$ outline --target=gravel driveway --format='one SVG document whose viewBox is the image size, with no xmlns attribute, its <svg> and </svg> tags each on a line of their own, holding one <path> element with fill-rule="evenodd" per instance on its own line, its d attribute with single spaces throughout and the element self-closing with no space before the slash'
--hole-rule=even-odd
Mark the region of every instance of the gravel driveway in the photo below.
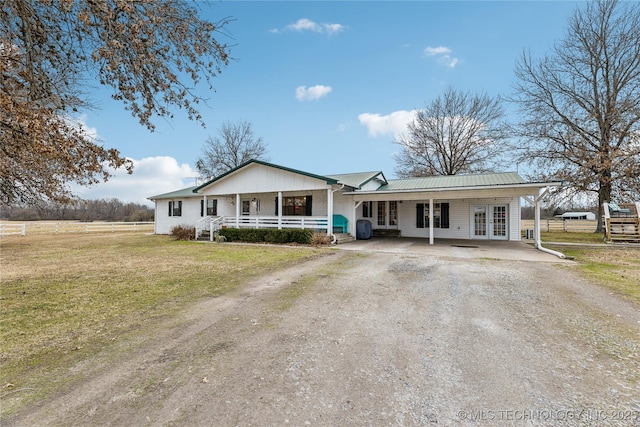
<svg viewBox="0 0 640 427">
<path fill-rule="evenodd" d="M 407 250 L 363 250 L 345 245 L 346 249 L 247 284 L 237 293 L 201 302 L 166 324 L 153 326 L 132 339 L 115 344 L 112 352 L 76 368 L 86 379 L 68 393 L 62 393 L 6 422 L 10 425 L 183 426 L 343 426 L 504 425 L 527 426 L 640 426 L 640 314 L 638 308 L 577 277 L 571 265 L 545 253 L 543 259 L 500 259 L 478 248 L 448 247 Z M 478 256 L 468 255 L 477 248 Z"/>
</svg>

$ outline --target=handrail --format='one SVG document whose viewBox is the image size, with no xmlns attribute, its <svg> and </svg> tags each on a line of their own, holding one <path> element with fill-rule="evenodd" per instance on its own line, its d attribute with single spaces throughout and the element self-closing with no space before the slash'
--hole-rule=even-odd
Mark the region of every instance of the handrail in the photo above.
<svg viewBox="0 0 640 427">
<path fill-rule="evenodd" d="M 207 216 L 205 216 L 195 222 L 195 239 L 197 240 L 198 238 L 201 234 L 207 227 L 207 225 L 212 218 L 213 217 Z"/>
<path fill-rule="evenodd" d="M 210 241 L 214 241 L 214 234 L 221 229 L 224 222 L 224 217 L 220 216 L 211 220 L 209 224 L 210 230 Z"/>
</svg>

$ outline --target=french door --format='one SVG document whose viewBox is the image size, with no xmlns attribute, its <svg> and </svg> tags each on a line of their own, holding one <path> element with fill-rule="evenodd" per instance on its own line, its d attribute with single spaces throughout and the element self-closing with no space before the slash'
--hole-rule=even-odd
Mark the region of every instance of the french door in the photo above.
<svg viewBox="0 0 640 427">
<path fill-rule="evenodd" d="M 472 237 L 478 239 L 483 239 L 508 240 L 508 205 L 474 205 L 472 208 L 471 228 L 472 232 Z"/>
<path fill-rule="evenodd" d="M 398 201 L 377 201 L 377 228 L 397 229 L 398 225 Z"/>
</svg>

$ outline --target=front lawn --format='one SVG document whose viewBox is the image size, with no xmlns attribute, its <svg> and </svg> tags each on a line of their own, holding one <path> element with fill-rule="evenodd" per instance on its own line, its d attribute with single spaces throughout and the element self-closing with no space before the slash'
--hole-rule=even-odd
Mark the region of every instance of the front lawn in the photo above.
<svg viewBox="0 0 640 427">
<path fill-rule="evenodd" d="M 0 382 L 2 396 L 24 389 L 45 391 L 60 381 L 63 372 L 79 360 L 89 357 L 110 345 L 122 335 L 135 331 L 174 313 L 187 303 L 200 298 L 218 296 L 233 290 L 242 282 L 252 277 L 328 253 L 325 249 L 279 247 L 275 246 L 245 246 L 174 241 L 165 235 L 117 234 L 61 234 L 3 238 L 1 243 L 2 276 L 0 280 L 0 303 L 2 312 L 0 326 L 1 355 Z"/>
</svg>

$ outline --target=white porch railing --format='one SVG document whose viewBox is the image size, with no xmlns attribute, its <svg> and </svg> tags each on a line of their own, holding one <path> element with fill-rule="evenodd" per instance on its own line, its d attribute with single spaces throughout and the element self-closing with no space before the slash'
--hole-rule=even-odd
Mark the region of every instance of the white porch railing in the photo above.
<svg viewBox="0 0 640 427">
<path fill-rule="evenodd" d="M 209 229 L 210 225 L 209 226 L 210 222 L 214 219 L 210 216 L 206 216 L 196 221 L 195 226 L 195 237 L 196 241 L 199 238 L 203 231 Z"/>
<path fill-rule="evenodd" d="M 221 229 L 224 222 L 224 217 L 214 217 L 210 222 L 210 241 L 214 241 L 214 234 Z"/>
<path fill-rule="evenodd" d="M 237 217 L 233 216 L 231 217 L 224 217 L 224 225 L 231 228 L 298 228 L 303 229 L 303 228 L 323 230 L 327 230 L 328 224 L 328 217 L 286 216 L 281 217 L 275 216 L 243 216 Z"/>
</svg>

